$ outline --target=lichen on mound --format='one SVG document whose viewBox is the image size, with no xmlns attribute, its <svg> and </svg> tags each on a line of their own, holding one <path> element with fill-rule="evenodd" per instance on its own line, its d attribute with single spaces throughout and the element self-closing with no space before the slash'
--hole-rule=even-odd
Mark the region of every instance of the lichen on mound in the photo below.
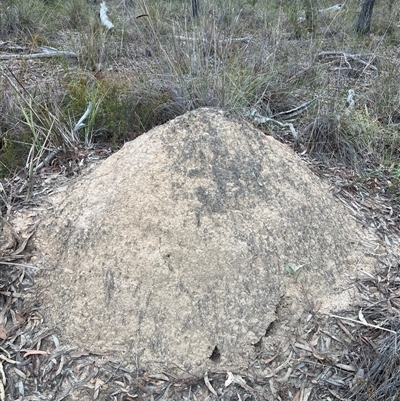
<svg viewBox="0 0 400 401">
<path fill-rule="evenodd" d="M 177 366 L 195 373 L 207 367 L 232 368 L 247 365 L 271 323 L 277 319 L 278 306 L 289 290 L 297 303 L 294 281 L 285 270 L 285 264 L 302 265 L 302 279 L 310 300 L 319 299 L 327 305 L 343 291 L 346 273 L 354 272 L 359 254 L 357 243 L 358 228 L 346 212 L 333 198 L 327 189 L 288 148 L 244 122 L 231 119 L 221 111 L 198 109 L 152 130 L 126 145 L 89 174 L 83 177 L 54 200 L 55 206 L 38 232 L 37 241 L 45 257 L 46 273 L 37 279 L 45 318 L 59 328 L 65 342 L 81 347 L 123 350 L 129 348 L 133 359 L 149 370 Z"/>
</svg>

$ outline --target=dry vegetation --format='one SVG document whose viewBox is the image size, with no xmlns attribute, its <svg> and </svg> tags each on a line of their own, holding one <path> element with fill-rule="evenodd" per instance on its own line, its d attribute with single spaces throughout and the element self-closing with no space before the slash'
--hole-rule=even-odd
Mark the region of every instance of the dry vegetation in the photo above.
<svg viewBox="0 0 400 401">
<path fill-rule="evenodd" d="M 165 0 L 108 0 L 109 16 L 116 27 L 109 31 L 99 23 L 99 4 L 83 0 L 0 0 L 1 67 L 0 74 L 1 139 L 0 146 L 3 217 L 22 199 L 29 199 L 34 192 L 36 180 L 52 170 L 74 175 L 77 167 L 94 154 L 102 157 L 151 128 L 188 111 L 202 106 L 219 107 L 255 122 L 263 130 L 291 146 L 310 162 L 317 173 L 332 181 L 365 224 L 376 224 L 385 240 L 389 231 L 398 234 L 400 185 L 400 54 L 400 3 L 380 1 L 375 7 L 369 36 L 357 36 L 354 28 L 360 6 L 359 1 L 345 1 L 341 11 L 317 12 L 335 4 L 332 0 L 314 0 L 312 21 L 304 20 L 304 0 L 200 0 L 200 17 L 191 19 L 191 1 Z M 6 393 L 0 392 L 0 400 L 60 400 L 81 386 L 90 397 L 113 400 L 154 399 L 197 399 L 204 399 L 209 392 L 202 377 L 185 381 L 165 376 L 150 379 L 141 372 L 125 372 L 118 363 L 100 366 L 101 355 L 80 355 L 57 351 L 59 341 L 40 332 L 34 310 L 11 314 L 11 299 L 15 308 L 22 306 L 16 296 L 29 277 L 27 268 L 17 263 L 27 244 L 17 253 L 24 241 L 17 237 L 15 249 L 2 259 L 2 323 L 0 327 L 1 349 L 0 380 Z M 341 394 L 339 399 L 380 400 L 399 394 L 400 385 L 390 373 L 399 369 L 397 349 L 398 317 L 398 280 L 392 270 L 399 267 L 389 262 L 383 275 L 368 281 L 363 288 L 368 321 L 379 321 L 391 330 L 389 338 L 379 349 L 371 347 L 376 330 L 361 334 L 357 325 L 349 329 L 342 354 L 336 355 L 343 369 L 337 367 L 338 362 L 319 358 L 322 349 L 292 348 L 303 365 L 297 377 L 298 391 L 283 381 L 273 384 L 271 379 L 245 376 L 252 390 L 236 383 L 237 390 L 224 399 L 285 399 L 324 399 Z M 19 57 L 47 51 L 49 47 L 76 53 L 69 56 L 42 58 Z M 320 389 L 313 392 L 299 383 L 313 376 Z M 264 365 L 279 367 L 285 360 L 263 355 Z M 83 128 L 73 130 L 90 103 L 91 110 Z M 317 330 L 306 325 L 302 340 L 313 338 Z M 327 368 L 335 371 L 336 382 L 325 379 L 322 374 Z M 382 368 L 392 349 L 394 353 L 390 370 Z M 212 377 L 222 388 L 226 374 L 216 374 Z M 64 395 L 61 390 L 62 381 L 74 383 Z M 53 155 L 42 169 L 38 167 L 48 155 Z M 304 110 L 287 113 L 311 101 Z M 31 359 L 21 357 L 31 349 Z M 367 374 L 372 359 L 376 366 Z M 348 366 L 360 368 L 354 373 Z"/>
<path fill-rule="evenodd" d="M 291 120 L 298 137 L 294 139 L 288 126 L 282 128 L 270 121 L 261 125 L 264 130 L 292 143 L 297 150 L 350 166 L 360 172 L 384 171 L 392 181 L 387 189 L 397 194 L 399 170 L 398 164 L 399 142 L 398 128 L 400 123 L 398 45 L 400 38 L 398 23 L 400 6 L 392 2 L 390 15 L 385 1 L 375 7 L 371 35 L 362 37 L 355 34 L 354 26 L 360 6 L 357 2 L 346 2 L 340 11 L 318 12 L 334 4 L 327 0 L 315 1 L 312 25 L 304 20 L 304 0 L 289 2 L 259 0 L 202 1 L 200 18 L 192 19 L 190 1 L 108 1 L 109 15 L 116 28 L 109 31 L 101 25 L 98 17 L 99 5 L 85 0 L 29 0 L 1 1 L 0 31 L 3 42 L 0 49 L 3 54 L 29 54 L 43 51 L 43 46 L 75 52 L 77 57 L 42 59 L 3 60 L 1 75 L 1 124 L 2 146 L 0 158 L 2 176 L 9 176 L 28 163 L 33 168 L 53 149 L 71 142 L 68 135 L 91 101 L 92 110 L 79 138 L 85 144 L 110 145 L 115 149 L 149 129 L 189 110 L 203 106 L 220 107 L 250 118 L 251 112 L 280 121 L 289 117 L 280 114 L 315 99 L 311 106 Z M 354 107 L 347 107 L 349 90 L 354 91 Z"/>
</svg>

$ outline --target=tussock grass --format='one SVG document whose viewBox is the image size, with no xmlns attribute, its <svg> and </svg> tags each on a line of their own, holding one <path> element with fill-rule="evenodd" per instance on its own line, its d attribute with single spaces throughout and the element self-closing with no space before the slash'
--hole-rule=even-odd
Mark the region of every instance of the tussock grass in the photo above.
<svg viewBox="0 0 400 401">
<path fill-rule="evenodd" d="M 61 94 L 53 98 L 53 104 L 58 110 L 60 123 L 68 130 L 73 121 L 77 120 L 90 101 L 94 106 L 82 135 L 99 143 L 110 142 L 117 146 L 151 128 L 189 110 L 203 106 L 222 107 L 242 116 L 253 108 L 263 116 L 270 117 L 294 108 L 314 98 L 319 100 L 292 121 L 299 134 L 296 146 L 325 161 L 347 164 L 359 170 L 382 166 L 391 167 L 394 175 L 398 168 L 400 108 L 398 97 L 399 68 L 393 55 L 400 38 L 397 22 L 400 11 L 400 5 L 392 1 L 390 17 L 384 3 L 375 6 L 370 36 L 361 37 L 353 30 L 359 10 L 357 2 L 346 2 L 339 12 L 320 11 L 334 4 L 328 0 L 314 1 L 312 9 L 307 11 L 307 1 L 257 0 L 202 1 L 199 18 L 191 17 L 191 2 L 142 0 L 136 2 L 109 0 L 107 4 L 115 29 L 109 32 L 99 23 L 97 4 L 83 0 L 34 0 L 30 2 L 15 1 L 2 2 L 0 31 L 4 39 L 26 43 L 36 48 L 43 44 L 78 52 L 78 62 L 52 61 L 40 62 L 41 68 L 56 72 Z M 20 124 L 14 125 L 6 121 L 21 120 L 24 110 L 8 100 L 2 125 L 3 134 L 10 139 L 21 134 Z M 318 56 L 322 51 L 339 52 L 355 55 L 360 59 L 350 60 L 343 56 L 325 58 Z M 26 75 L 35 74 L 36 63 L 24 62 L 19 65 Z M 37 86 L 28 88 L 31 93 L 43 93 L 47 90 L 40 79 L 36 78 Z M 35 94 L 31 107 L 36 110 L 49 107 Z M 354 108 L 347 110 L 346 101 L 349 89 L 355 92 Z M 3 99 L 17 96 L 3 85 Z M 261 125 L 266 132 L 276 132 L 276 125 Z M 311 12 L 311 20 L 304 19 L 307 13 Z M 282 131 L 275 135 L 281 139 Z"/>
</svg>

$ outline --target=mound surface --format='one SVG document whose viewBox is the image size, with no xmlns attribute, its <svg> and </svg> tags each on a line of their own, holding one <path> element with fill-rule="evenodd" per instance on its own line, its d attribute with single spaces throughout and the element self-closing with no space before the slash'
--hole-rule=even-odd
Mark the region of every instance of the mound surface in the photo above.
<svg viewBox="0 0 400 401">
<path fill-rule="evenodd" d="M 356 244 L 359 231 L 354 222 L 321 182 L 291 150 L 246 123 L 229 119 L 223 112 L 200 108 L 152 130 L 128 144 L 54 199 L 55 208 L 46 217 L 38 233 L 38 243 L 45 257 L 47 270 L 38 280 L 45 319 L 59 328 L 64 342 L 84 348 L 128 350 L 132 360 L 153 371 L 177 366 L 195 373 L 211 365 L 217 368 L 233 368 L 247 365 L 271 324 L 286 304 L 289 320 L 295 320 L 295 313 L 308 306 L 298 286 L 285 269 L 286 262 L 292 266 L 303 265 L 301 279 L 312 304 L 318 298 L 326 307 L 342 298 L 346 273 L 353 273 L 360 255 Z M 290 312 L 290 299 L 294 306 Z"/>
</svg>

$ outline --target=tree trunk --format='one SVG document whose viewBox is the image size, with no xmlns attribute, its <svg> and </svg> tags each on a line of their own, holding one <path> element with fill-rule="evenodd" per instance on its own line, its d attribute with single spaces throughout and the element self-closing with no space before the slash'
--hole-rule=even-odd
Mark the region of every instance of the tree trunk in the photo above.
<svg viewBox="0 0 400 401">
<path fill-rule="evenodd" d="M 362 34 L 367 34 L 370 30 L 370 25 L 372 16 L 373 8 L 375 1 L 376 0 L 364 0 L 361 11 L 358 18 L 356 29 L 356 31 Z"/>
<path fill-rule="evenodd" d="M 192 0 L 192 16 L 195 18 L 199 16 L 199 0 Z"/>
</svg>

